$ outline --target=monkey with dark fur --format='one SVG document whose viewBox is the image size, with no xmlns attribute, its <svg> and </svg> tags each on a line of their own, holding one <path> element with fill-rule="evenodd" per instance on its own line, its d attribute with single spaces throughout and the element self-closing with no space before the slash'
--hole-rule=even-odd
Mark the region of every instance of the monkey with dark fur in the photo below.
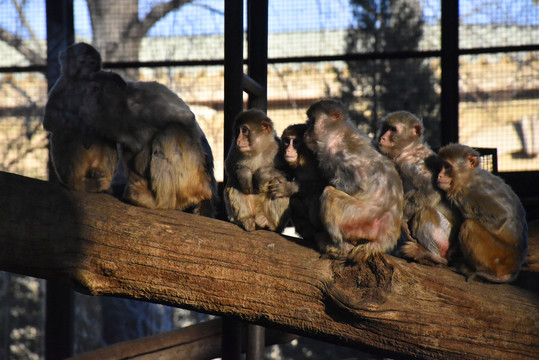
<svg viewBox="0 0 539 360">
<path fill-rule="evenodd" d="M 60 182 L 70 189 L 78 191 L 97 192 L 105 192 L 110 191 L 111 182 L 117 165 L 117 151 L 115 142 L 104 138 L 93 132 L 78 116 L 78 112 L 83 94 L 83 86 L 92 74 L 100 70 L 102 63 L 100 54 L 90 45 L 83 43 L 77 43 L 60 52 L 59 59 L 61 70 L 61 74 L 49 94 L 44 114 L 43 126 L 50 134 L 50 146 L 51 160 L 55 171 Z"/>
<path fill-rule="evenodd" d="M 270 189 L 272 196 L 276 197 L 285 196 L 290 197 L 290 210 L 291 219 L 297 233 L 305 239 L 314 240 L 315 234 L 324 230 L 323 229 L 320 218 L 320 197 L 324 188 L 328 183 L 321 171 L 315 155 L 306 145 L 304 141 L 304 135 L 307 128 L 307 124 L 295 124 L 287 127 L 282 133 L 281 138 L 279 156 L 286 164 L 286 171 L 290 180 L 286 182 L 275 182 L 271 184 Z"/>
<path fill-rule="evenodd" d="M 403 207 L 403 191 L 402 182 L 393 163 L 375 149 L 369 138 L 361 133 L 351 122 L 347 113 L 341 103 L 333 100 L 321 100 L 311 105 L 307 112 L 308 120 L 308 128 L 305 134 L 306 145 L 317 155 L 322 172 L 329 180 L 330 185 L 326 186 L 321 197 L 321 219 L 327 234 L 317 234 L 317 242 L 322 252 L 329 256 L 340 257 L 344 255 L 353 261 L 363 260 L 373 254 L 384 252 L 393 248 L 400 236 Z"/>
<path fill-rule="evenodd" d="M 457 144 L 450 144 L 440 149 L 438 154 L 443 166 L 437 178 L 438 186 L 446 193 L 448 198 L 462 212 L 463 220 L 458 236 L 459 246 L 464 259 L 465 263 L 460 269 L 470 279 L 477 276 L 489 281 L 499 283 L 510 282 L 516 278 L 526 257 L 528 235 L 524 209 L 518 197 L 508 185 L 499 177 L 479 167 L 479 154 L 468 146 Z"/>
<path fill-rule="evenodd" d="M 283 194 L 275 196 L 270 193 L 270 187 L 277 183 L 286 183 L 286 176 L 279 168 L 279 144 L 272 122 L 262 110 L 251 109 L 240 113 L 233 122 L 234 138 L 225 161 L 225 168 L 227 180 L 224 192 L 224 201 L 229 220 L 240 225 L 248 231 L 259 229 L 266 229 L 279 232 L 283 230 L 289 219 L 289 198 Z"/>
<path fill-rule="evenodd" d="M 196 214 L 212 217 L 215 215 L 215 202 L 217 198 L 216 183 L 213 171 L 213 158 L 211 150 L 203 132 L 187 104 L 164 85 L 154 82 L 125 82 L 118 74 L 102 71 L 93 74 L 86 87 L 85 96 L 79 114 L 91 128 L 95 128 L 99 133 L 121 144 L 122 154 L 128 178 L 123 197 L 127 201 L 146 208 L 191 210 Z"/>
<path fill-rule="evenodd" d="M 411 113 L 404 111 L 400 111 L 389 114 L 381 120 L 376 137 L 376 143 L 380 151 L 385 154 L 395 162 L 404 185 L 404 204 L 403 231 L 408 240 L 401 249 L 401 253 L 405 257 L 422 263 L 447 264 L 448 258 L 455 243 L 460 223 L 460 217 L 458 211 L 452 207 L 442 191 L 436 186 L 436 179 L 440 166 L 437 156 L 423 140 L 423 125 L 421 120 Z"/>
</svg>

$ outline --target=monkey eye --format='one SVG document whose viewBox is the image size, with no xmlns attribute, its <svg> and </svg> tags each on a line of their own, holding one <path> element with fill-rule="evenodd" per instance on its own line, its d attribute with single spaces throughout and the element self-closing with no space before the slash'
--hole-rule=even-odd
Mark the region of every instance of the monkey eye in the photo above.
<svg viewBox="0 0 539 360">
<path fill-rule="evenodd" d="M 244 124 L 241 128 L 241 130 L 242 134 L 247 135 L 249 134 L 249 128 L 245 125 Z"/>
<path fill-rule="evenodd" d="M 443 169 L 447 171 L 451 171 L 452 167 L 451 164 L 450 164 L 447 162 L 443 162 L 442 167 Z"/>
</svg>

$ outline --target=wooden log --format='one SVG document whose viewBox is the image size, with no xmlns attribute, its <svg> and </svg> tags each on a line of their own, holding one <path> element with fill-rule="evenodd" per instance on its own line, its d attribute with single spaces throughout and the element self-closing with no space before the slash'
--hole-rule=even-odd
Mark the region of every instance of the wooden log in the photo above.
<svg viewBox="0 0 539 360">
<path fill-rule="evenodd" d="M 115 344 L 70 358 L 70 360 L 118 360 L 122 359 L 143 360 L 171 360 L 180 359 L 201 360 L 222 357 L 221 347 L 222 319 L 214 319 L 205 322 L 139 339 L 127 341 Z M 291 334 L 268 329 L 265 336 L 265 346 L 287 343 L 298 337 Z M 247 345 L 242 344 L 244 353 Z"/>
<path fill-rule="evenodd" d="M 442 359 L 533 359 L 539 352 L 539 297 L 537 293 L 515 285 L 498 285 L 465 281 L 464 277 L 444 267 L 427 267 L 387 255 L 374 257 L 364 263 L 350 265 L 319 258 L 319 254 L 308 243 L 265 231 L 245 232 L 233 224 L 174 211 L 150 210 L 128 205 L 106 194 L 87 194 L 70 192 L 49 183 L 0 172 L 0 269 L 38 277 L 69 280 L 78 289 L 96 295 L 121 296 L 176 306 L 213 314 L 229 316 L 251 322 L 387 355 Z M 530 273 L 537 284 L 537 273 Z"/>
</svg>

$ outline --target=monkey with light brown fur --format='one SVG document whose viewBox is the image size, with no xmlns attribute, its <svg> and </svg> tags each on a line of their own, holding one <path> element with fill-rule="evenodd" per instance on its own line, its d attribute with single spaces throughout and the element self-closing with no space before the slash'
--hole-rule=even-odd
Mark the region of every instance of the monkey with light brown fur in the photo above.
<svg viewBox="0 0 539 360">
<path fill-rule="evenodd" d="M 217 188 L 213 170 L 213 158 L 211 149 L 203 132 L 187 104 L 167 87 L 156 82 L 125 82 L 118 74 L 101 71 L 92 75 L 86 87 L 83 101 L 79 114 L 88 125 L 99 133 L 121 144 L 122 152 L 128 179 L 123 196 L 125 200 L 139 206 L 158 209 L 174 209 L 191 211 L 195 214 L 214 217 L 217 197 Z"/>
<path fill-rule="evenodd" d="M 468 146 L 457 144 L 450 144 L 440 149 L 438 154 L 442 164 L 442 168 L 438 176 L 437 181 L 440 188 L 445 191 L 449 199 L 462 212 L 463 220 L 458 236 L 459 244 L 465 263 L 461 270 L 467 275 L 469 280 L 476 276 L 492 282 L 503 283 L 512 281 L 516 278 L 525 259 L 527 248 L 527 226 L 523 207 L 518 197 L 508 185 L 499 177 L 479 167 L 479 154 Z"/>
<path fill-rule="evenodd" d="M 273 184 L 286 182 L 286 176 L 278 167 L 278 158 L 279 144 L 272 122 L 262 110 L 251 109 L 240 113 L 233 122 L 234 140 L 229 150 L 225 163 L 225 168 L 227 180 L 224 192 L 224 201 L 229 220 L 242 226 L 245 230 L 250 231 L 258 229 L 265 229 L 279 232 L 283 230 L 289 219 L 289 196 L 273 196 L 269 190 Z"/>
<path fill-rule="evenodd" d="M 350 259 L 356 261 L 365 259 L 371 255 L 391 250 L 396 244 L 401 232 L 401 221 L 403 209 L 403 191 L 402 182 L 394 165 L 387 157 L 379 153 L 372 145 L 370 139 L 359 131 L 352 123 L 342 104 L 333 100 L 322 100 L 312 104 L 307 111 L 308 121 L 308 128 L 305 134 L 305 143 L 316 154 L 322 171 L 329 181 L 322 194 L 320 215 L 327 234 L 319 234 L 317 242 L 322 252 L 331 257 L 340 257 L 344 255 Z"/>
<path fill-rule="evenodd" d="M 411 113 L 404 111 L 398 111 L 389 114 L 381 120 L 377 133 L 376 140 L 379 150 L 394 161 L 403 181 L 404 191 L 403 231 L 408 240 L 401 248 L 402 256 L 422 263 L 447 264 L 450 253 L 455 243 L 460 223 L 460 216 L 457 210 L 451 206 L 444 193 L 436 184 L 436 178 L 440 168 L 438 157 L 423 140 L 423 125 L 421 120 Z"/>
<path fill-rule="evenodd" d="M 110 190 L 111 183 L 117 164 L 117 151 L 115 142 L 100 136 L 85 124 L 77 114 L 83 97 L 84 85 L 91 75 L 101 69 L 101 56 L 92 46 L 84 43 L 77 43 L 60 52 L 59 59 L 62 73 L 49 94 L 44 114 L 43 126 L 50 134 L 50 146 L 51 160 L 55 171 L 60 182 L 70 189 L 77 191 L 96 192 L 106 192 Z"/>
</svg>

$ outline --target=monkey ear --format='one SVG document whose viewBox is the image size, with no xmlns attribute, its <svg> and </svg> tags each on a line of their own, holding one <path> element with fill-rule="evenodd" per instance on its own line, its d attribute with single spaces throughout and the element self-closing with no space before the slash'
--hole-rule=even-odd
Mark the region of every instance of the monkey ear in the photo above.
<svg viewBox="0 0 539 360">
<path fill-rule="evenodd" d="M 422 126 L 419 124 L 415 124 L 413 128 L 414 132 L 414 134 L 418 136 L 419 138 L 422 134 L 423 129 Z"/>
<path fill-rule="evenodd" d="M 344 118 L 344 114 L 341 112 L 337 110 L 331 112 L 330 117 L 333 122 L 335 122 L 342 121 Z"/>
<path fill-rule="evenodd" d="M 267 120 L 262 120 L 260 124 L 264 132 L 269 134 L 270 133 L 274 130 L 273 129 L 271 122 Z"/>
<path fill-rule="evenodd" d="M 471 169 L 475 169 L 479 164 L 479 159 L 476 155 L 470 154 L 468 154 L 467 157 L 467 163 L 469 168 Z"/>
</svg>

